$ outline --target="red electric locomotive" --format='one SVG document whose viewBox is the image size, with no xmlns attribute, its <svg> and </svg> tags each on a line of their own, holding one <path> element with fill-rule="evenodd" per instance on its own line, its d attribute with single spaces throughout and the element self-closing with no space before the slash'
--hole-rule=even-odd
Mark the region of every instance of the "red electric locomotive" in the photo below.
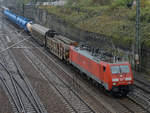
<svg viewBox="0 0 150 113">
<path fill-rule="evenodd" d="M 96 81 L 103 86 L 104 86 L 105 89 L 111 92 L 116 95 L 116 94 L 120 96 L 126 96 L 130 90 L 130 87 L 133 83 L 133 75 L 132 73 L 130 64 L 128 62 L 124 62 L 110 63 L 102 61 L 98 58 L 92 55 L 91 52 L 88 51 L 80 48 L 81 47 L 75 47 L 71 46 L 69 54 L 69 59 L 70 63 L 76 67 L 81 71 L 85 73 L 85 74 L 91 78 Z"/>
</svg>

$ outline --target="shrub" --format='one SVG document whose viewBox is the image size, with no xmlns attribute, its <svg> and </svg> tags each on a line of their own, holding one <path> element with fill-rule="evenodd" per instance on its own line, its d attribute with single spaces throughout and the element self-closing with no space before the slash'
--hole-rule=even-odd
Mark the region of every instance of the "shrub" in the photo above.
<svg viewBox="0 0 150 113">
<path fill-rule="evenodd" d="M 112 2 L 112 7 L 111 5 L 112 8 L 121 7 L 131 7 L 133 3 L 134 0 L 114 0 L 116 1 Z"/>
<path fill-rule="evenodd" d="M 144 22 L 150 22 L 150 12 L 149 14 L 150 10 L 150 7 L 145 7 L 147 8 L 142 8 L 141 13 L 141 21 Z"/>
<path fill-rule="evenodd" d="M 96 4 L 105 5 L 109 5 L 111 2 L 111 0 L 93 0 L 93 3 Z"/>
</svg>

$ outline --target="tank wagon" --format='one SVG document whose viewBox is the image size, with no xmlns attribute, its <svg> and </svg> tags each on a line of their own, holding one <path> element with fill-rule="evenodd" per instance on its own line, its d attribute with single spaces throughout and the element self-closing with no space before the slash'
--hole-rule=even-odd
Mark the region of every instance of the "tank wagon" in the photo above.
<svg viewBox="0 0 150 113">
<path fill-rule="evenodd" d="M 32 21 L 28 19 L 21 16 L 17 15 L 13 13 L 8 9 L 4 9 L 3 14 L 4 12 L 5 17 L 15 24 L 18 25 L 18 26 L 26 31 L 28 31 L 27 27 L 27 23 L 32 23 Z"/>
<path fill-rule="evenodd" d="M 53 30 L 45 27 L 38 24 L 33 24 L 31 20 L 30 22 L 29 20 L 14 14 L 9 11 L 5 10 L 4 15 L 10 20 L 20 26 L 27 31 L 29 31 L 32 37 L 49 51 L 60 59 L 69 63 L 80 70 L 83 74 L 84 73 L 93 80 L 95 81 L 102 86 L 108 91 L 115 95 L 120 96 L 126 96 L 130 90 L 133 83 L 133 76 L 130 64 L 127 62 L 107 62 L 109 61 L 102 59 L 104 58 L 94 56 L 92 52 L 87 49 L 83 47 L 78 45 L 78 43 L 74 41 L 60 35 Z M 18 17 L 19 19 L 16 18 Z M 19 22 L 22 21 L 24 22 Z"/>
</svg>

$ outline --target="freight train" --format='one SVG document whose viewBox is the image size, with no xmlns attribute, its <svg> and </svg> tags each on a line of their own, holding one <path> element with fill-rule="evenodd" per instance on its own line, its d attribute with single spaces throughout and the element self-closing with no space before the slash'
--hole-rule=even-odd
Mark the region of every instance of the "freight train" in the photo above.
<svg viewBox="0 0 150 113">
<path fill-rule="evenodd" d="M 4 16 L 9 20 L 17 25 L 21 28 L 30 33 L 33 38 L 37 40 L 40 44 L 46 48 L 52 53 L 60 59 L 65 61 L 69 63 L 80 70 L 81 72 L 85 74 L 94 81 L 95 81 L 102 86 L 108 91 L 114 94 L 114 95 L 125 96 L 128 94 L 131 89 L 131 87 L 133 84 L 133 76 L 131 68 L 131 65 L 127 62 L 108 62 L 108 60 L 104 60 L 104 58 L 100 57 L 94 56 L 92 51 L 83 46 L 79 46 L 77 42 L 63 36 L 59 35 L 53 30 L 45 27 L 38 24 L 34 23 L 30 20 L 21 16 L 19 16 L 11 12 L 9 9 L 5 8 L 3 11 Z"/>
</svg>

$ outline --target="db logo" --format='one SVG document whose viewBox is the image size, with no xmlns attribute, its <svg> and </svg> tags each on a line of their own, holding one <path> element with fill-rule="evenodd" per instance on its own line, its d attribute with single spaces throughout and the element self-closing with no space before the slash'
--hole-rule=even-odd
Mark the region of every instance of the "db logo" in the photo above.
<svg viewBox="0 0 150 113">
<path fill-rule="evenodd" d="M 123 78 L 120 78 L 120 81 L 123 81 Z"/>
</svg>

